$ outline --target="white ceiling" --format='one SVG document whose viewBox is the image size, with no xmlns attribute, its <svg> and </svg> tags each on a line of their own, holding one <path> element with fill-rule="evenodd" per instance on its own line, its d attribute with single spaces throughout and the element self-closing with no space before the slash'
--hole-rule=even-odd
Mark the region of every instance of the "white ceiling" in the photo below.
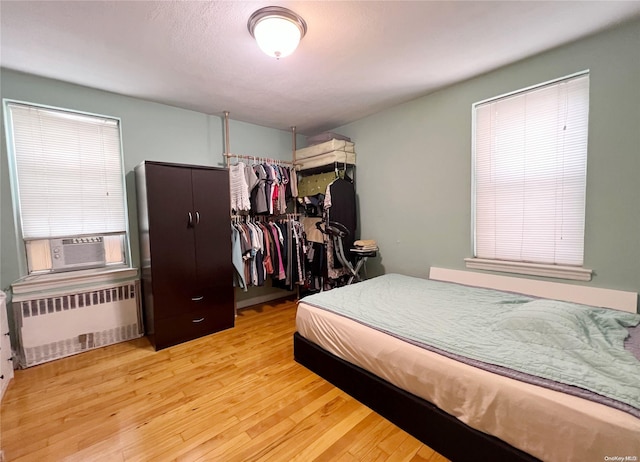
<svg viewBox="0 0 640 462">
<path fill-rule="evenodd" d="M 311 135 L 358 119 L 375 112 L 607 28 L 640 16 L 640 1 L 234 1 L 1 1 L 1 44 L 0 63 L 3 67 L 216 115 L 228 109 L 232 119 L 284 130 L 295 124 L 299 133 Z M 292 9 L 305 19 L 309 29 L 295 54 L 278 61 L 261 53 L 247 29 L 247 20 L 256 9 L 274 4 Z"/>
</svg>

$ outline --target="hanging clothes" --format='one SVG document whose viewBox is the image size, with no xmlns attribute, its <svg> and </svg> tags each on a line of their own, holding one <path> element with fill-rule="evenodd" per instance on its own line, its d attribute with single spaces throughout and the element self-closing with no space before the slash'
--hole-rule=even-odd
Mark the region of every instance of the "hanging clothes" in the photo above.
<svg viewBox="0 0 640 462">
<path fill-rule="evenodd" d="M 293 217 L 287 216 L 287 204 L 297 190 L 297 184 L 292 184 L 292 179 L 297 180 L 293 169 L 273 160 L 257 162 L 255 158 L 252 166 L 242 162 L 229 166 L 230 184 L 232 191 L 232 210 L 239 215 L 233 223 L 232 238 L 234 266 L 236 273 L 235 286 L 245 289 L 250 286 L 262 286 L 269 278 L 291 290 L 296 284 L 301 283 L 303 276 L 297 270 L 304 265 L 298 264 L 297 251 L 304 246 L 302 234 L 294 232 Z M 277 223 L 267 218 L 286 215 L 288 219 Z"/>
<path fill-rule="evenodd" d="M 282 280 L 286 278 L 285 270 L 286 254 L 286 248 L 284 247 L 285 241 L 281 231 L 274 223 L 269 223 L 270 228 L 274 238 L 274 242 L 276 243 L 276 250 L 277 256 L 276 265 L 274 269 L 273 277 L 278 280 Z"/>
<path fill-rule="evenodd" d="M 245 179 L 248 187 L 249 195 L 250 197 L 259 180 L 253 167 L 249 164 L 245 164 Z"/>
<path fill-rule="evenodd" d="M 296 256 L 294 262 L 295 272 L 295 276 L 298 283 L 303 283 L 305 276 L 305 258 L 307 251 L 307 244 L 305 230 L 304 226 L 298 221 L 290 221 L 292 231 L 294 238 L 294 243 Z"/>
<path fill-rule="evenodd" d="M 305 276 L 304 269 L 305 265 L 304 261 L 307 245 L 302 224 L 292 217 L 281 220 L 277 223 L 260 218 L 252 218 L 248 216 L 241 216 L 241 222 L 232 222 L 233 263 L 237 273 L 236 286 L 245 288 L 249 286 L 262 286 L 270 276 L 273 287 L 279 287 L 289 290 L 293 290 L 296 284 L 302 284 Z"/>
<path fill-rule="evenodd" d="M 345 255 L 350 260 L 353 258 L 349 251 L 353 246 L 357 225 L 356 200 L 355 188 L 352 182 L 347 179 L 342 178 L 338 178 L 327 187 L 324 201 L 325 217 L 325 223 L 334 222 L 340 223 L 348 230 L 348 234 L 342 238 L 342 243 Z M 326 239 L 327 255 L 327 274 L 330 279 L 338 279 L 349 274 L 348 270 L 342 266 L 337 257 L 333 239 Z"/>
<path fill-rule="evenodd" d="M 302 177 L 298 185 L 298 197 L 314 196 L 318 194 L 325 194 L 326 189 L 336 178 L 335 172 L 328 172 L 319 174 Z"/>
<path fill-rule="evenodd" d="M 324 236 L 321 231 L 317 227 L 317 223 L 322 223 L 322 218 L 318 217 L 303 217 L 300 221 L 303 227 L 307 240 L 311 242 L 324 243 Z"/>
<path fill-rule="evenodd" d="M 266 170 L 261 164 L 258 164 L 253 166 L 254 171 L 258 180 L 256 186 L 255 186 L 251 196 L 251 212 L 255 214 L 263 214 L 268 213 L 267 190 L 268 186 L 267 184 L 268 176 Z"/>
<path fill-rule="evenodd" d="M 287 205 L 287 188 L 289 181 L 288 170 L 282 166 L 278 166 L 280 183 L 279 181 L 278 201 L 276 211 L 277 214 L 281 215 L 286 213 Z"/>
<path fill-rule="evenodd" d="M 250 210 L 251 206 L 249 198 L 249 187 L 245 175 L 245 163 L 240 162 L 229 167 L 230 190 L 231 204 L 231 210 L 237 212 Z"/>
<path fill-rule="evenodd" d="M 242 255 L 241 240 L 240 233 L 236 227 L 232 223 L 231 227 L 232 235 L 232 261 L 234 269 L 234 286 L 239 287 L 245 291 L 247 291 L 247 285 L 244 273 L 244 263 Z"/>
<path fill-rule="evenodd" d="M 348 252 L 353 246 L 355 239 L 357 228 L 356 193 L 354 184 L 347 179 L 338 178 L 327 187 L 324 202 L 324 207 L 327 214 L 328 221 L 332 221 L 340 223 L 348 229 L 349 235 L 344 238 L 343 241 L 345 252 Z"/>
<path fill-rule="evenodd" d="M 281 215 L 286 214 L 287 208 L 287 200 L 293 197 L 291 186 L 291 175 L 292 169 L 281 165 L 265 163 L 257 164 L 252 167 L 253 175 L 250 179 L 255 185 L 251 191 L 250 198 L 250 209 L 252 214 L 257 215 Z"/>
<path fill-rule="evenodd" d="M 297 184 L 295 188 L 291 182 L 292 172 L 296 173 L 291 168 L 276 164 L 262 163 L 251 166 L 242 162 L 229 166 L 231 197 L 231 209 L 235 212 L 243 212 L 250 211 L 254 214 L 265 215 L 281 215 L 287 212 L 287 201 L 294 197 L 293 190 L 297 193 Z"/>
<path fill-rule="evenodd" d="M 295 167 L 294 167 L 290 169 L 290 179 L 289 183 L 291 191 L 291 194 L 293 198 L 299 197 L 298 185 L 297 174 Z"/>
</svg>

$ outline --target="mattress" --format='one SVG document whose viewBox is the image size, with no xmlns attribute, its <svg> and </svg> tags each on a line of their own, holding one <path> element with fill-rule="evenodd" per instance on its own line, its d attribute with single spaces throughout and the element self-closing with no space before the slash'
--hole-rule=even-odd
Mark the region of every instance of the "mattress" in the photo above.
<svg viewBox="0 0 640 462">
<path fill-rule="evenodd" d="M 585 461 L 599 461 L 618 456 L 640 457 L 640 420 L 628 413 L 602 404 L 489 372 L 425 349 L 331 312 L 309 305 L 303 300 L 299 303 L 296 320 L 297 331 L 304 337 L 331 353 L 378 376 L 399 387 L 434 404 L 473 428 L 495 436 L 517 448 L 543 460 L 554 461 L 580 460 Z"/>
</svg>

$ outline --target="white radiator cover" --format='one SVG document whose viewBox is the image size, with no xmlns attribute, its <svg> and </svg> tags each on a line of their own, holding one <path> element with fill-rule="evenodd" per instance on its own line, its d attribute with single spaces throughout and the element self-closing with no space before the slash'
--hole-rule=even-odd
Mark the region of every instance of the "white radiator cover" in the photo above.
<svg viewBox="0 0 640 462">
<path fill-rule="evenodd" d="M 20 367 L 28 367 L 96 348 L 140 337 L 143 335 L 140 305 L 140 286 L 138 278 L 113 282 L 100 282 L 71 289 L 60 287 L 53 287 L 48 290 L 28 293 L 14 293 L 12 306 L 17 329 L 19 345 L 18 358 Z"/>
</svg>

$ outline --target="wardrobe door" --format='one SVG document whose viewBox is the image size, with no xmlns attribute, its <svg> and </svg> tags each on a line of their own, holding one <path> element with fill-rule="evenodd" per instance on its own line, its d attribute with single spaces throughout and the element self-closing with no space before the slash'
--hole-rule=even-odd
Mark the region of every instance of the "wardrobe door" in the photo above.
<svg viewBox="0 0 640 462">
<path fill-rule="evenodd" d="M 235 309 L 231 247 L 229 178 L 227 169 L 192 169 L 192 181 L 194 208 L 197 223 L 194 228 L 196 252 L 196 288 L 199 297 L 203 297 L 199 305 L 212 309 L 210 316 L 214 317 L 218 329 L 232 327 L 235 319 Z"/>
<path fill-rule="evenodd" d="M 162 165 L 146 164 L 149 225 L 149 232 L 153 294 L 153 309 L 156 320 L 173 316 L 192 308 L 191 298 L 193 291 L 193 282 L 196 278 L 194 225 L 191 174 L 190 168 Z"/>
</svg>

